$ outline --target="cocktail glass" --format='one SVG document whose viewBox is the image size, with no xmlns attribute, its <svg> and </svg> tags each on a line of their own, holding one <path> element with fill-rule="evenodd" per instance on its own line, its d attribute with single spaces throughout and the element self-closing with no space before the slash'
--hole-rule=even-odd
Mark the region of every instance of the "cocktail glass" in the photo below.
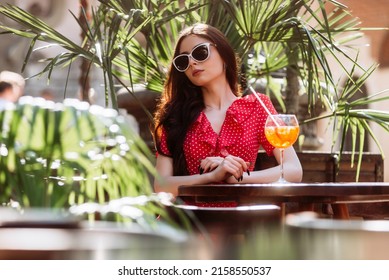
<svg viewBox="0 0 389 280">
<path fill-rule="evenodd" d="M 268 115 L 265 126 L 265 134 L 268 141 L 276 148 L 280 149 L 280 167 L 281 171 L 280 178 L 274 183 L 285 183 L 289 182 L 284 178 L 284 150 L 289 147 L 293 145 L 296 141 L 298 137 L 299 133 L 299 126 L 298 121 L 295 115 L 291 114 L 277 114 L 273 115 Z"/>
</svg>

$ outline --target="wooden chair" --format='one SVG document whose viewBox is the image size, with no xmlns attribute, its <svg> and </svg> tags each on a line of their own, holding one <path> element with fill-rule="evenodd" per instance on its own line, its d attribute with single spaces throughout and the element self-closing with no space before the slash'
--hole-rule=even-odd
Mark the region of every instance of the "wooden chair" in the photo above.
<svg viewBox="0 0 389 280">
<path fill-rule="evenodd" d="M 355 166 L 351 167 L 351 153 L 345 151 L 340 160 L 335 154 L 325 152 L 309 151 L 298 151 L 297 154 L 302 165 L 303 171 L 303 177 L 302 182 L 308 183 L 315 182 L 355 182 L 356 178 L 356 173 L 357 155 L 355 156 L 354 165 Z M 383 182 L 384 178 L 383 167 L 384 162 L 380 154 L 375 154 L 365 153 L 363 156 L 363 160 L 360 172 L 359 181 L 364 182 Z M 269 157 L 263 152 L 259 152 L 255 166 L 256 170 L 268 168 L 276 165 L 277 163 L 274 157 Z"/>
</svg>

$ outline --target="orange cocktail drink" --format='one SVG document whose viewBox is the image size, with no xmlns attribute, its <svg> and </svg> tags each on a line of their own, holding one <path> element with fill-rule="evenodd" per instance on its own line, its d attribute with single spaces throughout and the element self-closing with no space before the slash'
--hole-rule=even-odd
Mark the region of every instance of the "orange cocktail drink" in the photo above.
<svg viewBox="0 0 389 280">
<path fill-rule="evenodd" d="M 295 115 L 291 114 L 279 114 L 271 115 L 269 114 L 266 121 L 265 126 L 265 135 L 269 143 L 280 150 L 280 177 L 277 183 L 287 183 L 284 177 L 284 170 L 283 166 L 284 158 L 284 150 L 292 146 L 296 141 L 299 135 L 299 126 L 298 121 Z"/>
<path fill-rule="evenodd" d="M 267 139 L 274 147 L 278 148 L 282 148 L 284 149 L 289 147 L 293 145 L 296 141 L 298 137 L 299 133 L 299 126 L 286 126 L 280 125 L 282 126 L 266 126 L 265 129 L 265 135 Z"/>
</svg>

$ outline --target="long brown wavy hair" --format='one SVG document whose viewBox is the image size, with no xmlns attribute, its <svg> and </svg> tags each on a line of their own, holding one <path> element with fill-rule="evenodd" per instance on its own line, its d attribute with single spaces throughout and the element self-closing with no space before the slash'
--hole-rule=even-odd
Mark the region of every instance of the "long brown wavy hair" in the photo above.
<svg viewBox="0 0 389 280">
<path fill-rule="evenodd" d="M 195 86 L 187 77 L 185 73 L 177 71 L 171 63 L 162 95 L 154 115 L 154 140 L 158 154 L 167 155 L 161 151 L 160 142 L 163 127 L 167 136 L 167 146 L 171 154 L 173 161 L 173 175 L 187 175 L 188 173 L 185 157 L 183 151 L 183 144 L 188 130 L 200 113 L 205 107 L 202 94 L 201 87 Z M 240 92 L 238 80 L 238 65 L 235 53 L 224 34 L 216 28 L 206 24 L 196 24 L 185 29 L 181 32 L 176 44 L 174 54 L 174 58 L 179 54 L 180 46 L 183 39 L 190 35 L 195 35 L 206 39 L 214 44 L 225 65 L 226 78 L 233 93 L 238 96 Z"/>
</svg>

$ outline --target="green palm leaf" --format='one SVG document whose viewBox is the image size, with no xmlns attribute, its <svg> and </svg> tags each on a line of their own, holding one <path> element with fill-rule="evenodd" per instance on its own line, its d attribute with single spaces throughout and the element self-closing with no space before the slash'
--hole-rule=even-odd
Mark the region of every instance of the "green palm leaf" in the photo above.
<svg viewBox="0 0 389 280">
<path fill-rule="evenodd" d="M 13 109 L 5 111 L 0 115 L 3 127 L 10 127 L 0 135 L 0 142 L 4 151 L 1 160 L 0 178 L 6 178 L 0 182 L 0 189 L 4 190 L 2 199 L 2 203 L 8 203 L 11 199 L 19 202 L 22 206 L 57 207 L 64 207 L 69 206 L 73 203 L 79 203 L 91 201 L 101 202 L 126 196 L 136 196 L 142 194 L 151 195 L 152 189 L 148 174 L 153 174 L 153 163 L 149 150 L 136 134 L 129 129 L 124 121 L 115 111 L 97 106 L 90 106 L 84 102 L 73 100 L 65 101 L 64 105 L 26 97 Z M 11 180 L 12 173 L 17 175 Z"/>
</svg>

